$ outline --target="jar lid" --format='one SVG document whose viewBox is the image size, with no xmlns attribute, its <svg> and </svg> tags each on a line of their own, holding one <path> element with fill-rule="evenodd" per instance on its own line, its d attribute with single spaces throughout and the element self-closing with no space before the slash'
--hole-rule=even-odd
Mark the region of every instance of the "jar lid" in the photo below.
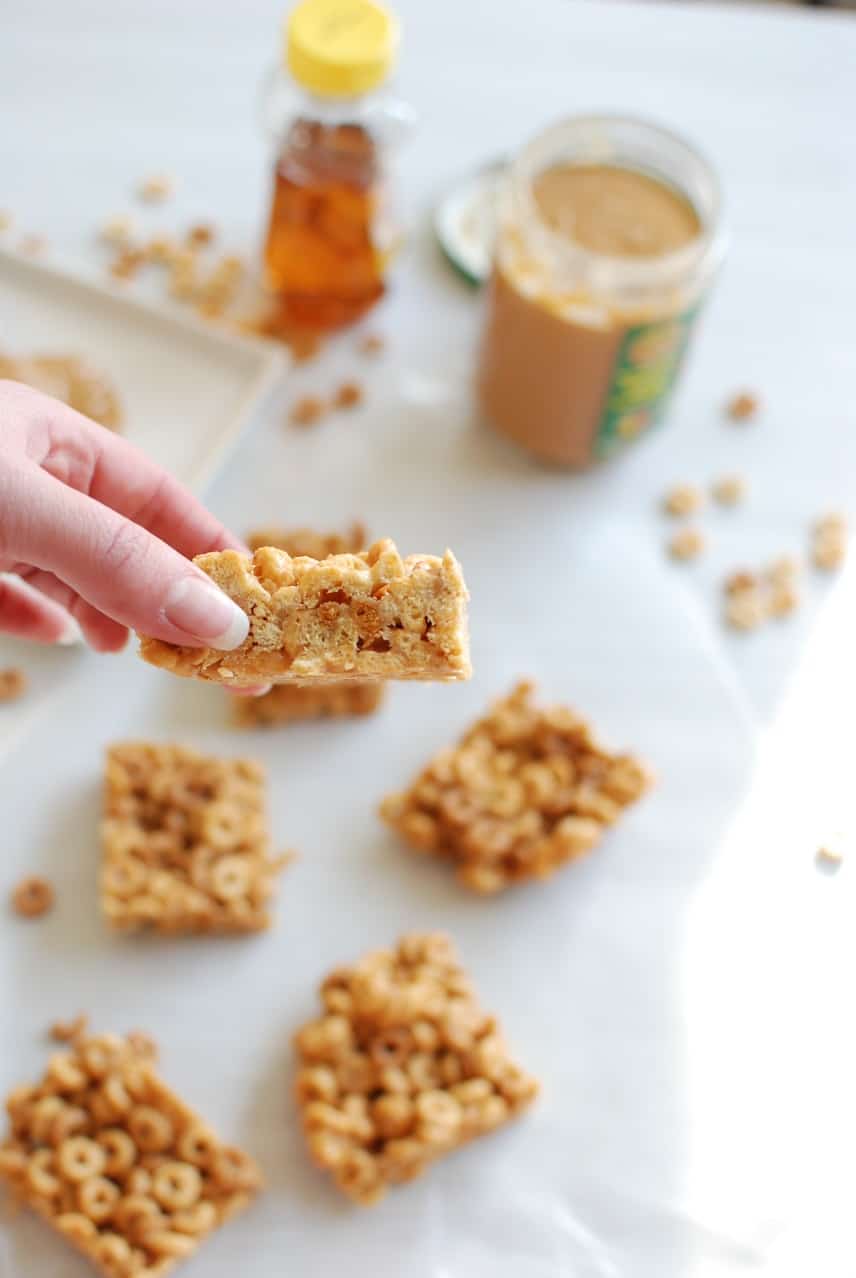
<svg viewBox="0 0 856 1278">
<path fill-rule="evenodd" d="M 302 0 L 288 17 L 286 32 L 286 64 L 294 79 L 309 92 L 325 97 L 343 98 L 359 96 L 377 87 L 387 76 L 394 62 L 398 39 L 398 23 L 392 14 L 375 0 Z"/>
</svg>

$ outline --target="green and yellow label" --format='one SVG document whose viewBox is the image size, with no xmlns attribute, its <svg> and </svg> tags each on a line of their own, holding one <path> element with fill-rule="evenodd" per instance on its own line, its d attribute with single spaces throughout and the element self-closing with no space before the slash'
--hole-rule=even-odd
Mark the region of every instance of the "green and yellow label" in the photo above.
<svg viewBox="0 0 856 1278">
<path fill-rule="evenodd" d="M 602 418 L 595 439 L 595 455 L 600 459 L 607 459 L 638 437 L 661 419 L 686 350 L 692 325 L 697 312 L 695 308 L 677 317 L 638 325 L 627 330 L 617 354 Z"/>
</svg>

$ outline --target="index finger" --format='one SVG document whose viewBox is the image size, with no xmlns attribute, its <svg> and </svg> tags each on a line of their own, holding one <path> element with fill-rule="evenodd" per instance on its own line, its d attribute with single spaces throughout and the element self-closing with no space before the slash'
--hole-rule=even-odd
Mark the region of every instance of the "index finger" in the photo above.
<svg viewBox="0 0 856 1278">
<path fill-rule="evenodd" d="M 31 455 L 38 464 L 56 478 L 135 522 L 188 558 L 212 550 L 229 549 L 246 550 L 245 544 L 214 517 L 198 499 L 173 476 L 128 441 L 98 425 L 71 409 L 52 400 L 46 400 L 50 407 L 42 438 Z"/>
</svg>

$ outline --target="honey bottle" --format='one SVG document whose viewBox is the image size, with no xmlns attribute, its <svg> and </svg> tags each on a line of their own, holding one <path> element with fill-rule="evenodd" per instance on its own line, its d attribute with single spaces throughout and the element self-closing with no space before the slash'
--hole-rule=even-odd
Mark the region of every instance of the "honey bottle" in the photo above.
<svg viewBox="0 0 856 1278">
<path fill-rule="evenodd" d="M 276 143 L 274 183 L 264 256 L 266 282 L 274 303 L 268 330 L 286 335 L 295 330 L 331 331 L 355 321 L 384 295 L 386 271 L 397 239 L 390 217 L 387 175 L 390 152 L 411 121 L 407 107 L 378 92 L 392 70 L 398 42 L 398 25 L 392 14 L 373 0 L 301 0 L 286 21 L 284 70 L 276 67 L 265 94 L 265 117 Z"/>
</svg>

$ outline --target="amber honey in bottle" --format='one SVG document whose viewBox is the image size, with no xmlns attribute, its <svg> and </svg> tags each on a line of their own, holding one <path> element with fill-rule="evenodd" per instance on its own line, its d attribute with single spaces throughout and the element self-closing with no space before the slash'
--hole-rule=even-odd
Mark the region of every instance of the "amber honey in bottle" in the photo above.
<svg viewBox="0 0 856 1278">
<path fill-rule="evenodd" d="M 303 0 L 288 17 L 285 59 L 290 79 L 279 73 L 268 92 L 268 113 L 275 118 L 276 154 L 272 202 L 264 254 L 266 281 L 274 300 L 274 314 L 284 331 L 295 327 L 327 331 L 349 324 L 366 312 L 384 294 L 386 271 L 396 236 L 388 219 L 387 156 L 392 136 L 405 118 L 401 106 L 382 99 L 377 91 L 392 69 L 398 32 L 392 15 L 372 0 Z"/>
</svg>

